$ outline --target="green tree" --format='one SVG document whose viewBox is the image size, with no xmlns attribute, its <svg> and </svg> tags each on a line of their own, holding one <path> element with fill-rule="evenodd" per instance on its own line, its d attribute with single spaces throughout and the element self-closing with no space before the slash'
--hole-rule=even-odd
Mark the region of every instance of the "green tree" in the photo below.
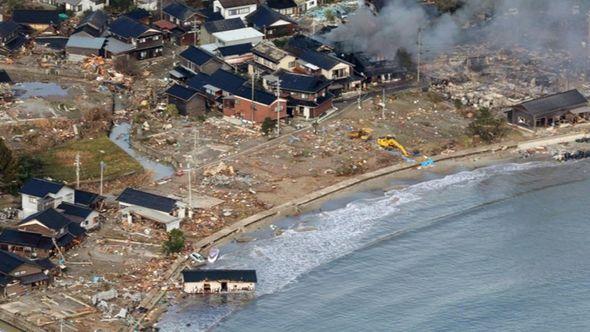
<svg viewBox="0 0 590 332">
<path fill-rule="evenodd" d="M 330 9 L 326 9 L 325 11 L 324 9 L 324 15 L 327 21 L 330 22 L 334 22 L 335 18 L 334 12 Z"/>
<path fill-rule="evenodd" d="M 261 131 L 264 135 L 268 135 L 271 133 L 275 126 L 274 122 L 270 117 L 266 117 L 262 123 L 261 126 Z"/>
<path fill-rule="evenodd" d="M 496 118 L 491 112 L 488 108 L 480 108 L 476 114 L 475 119 L 469 125 L 467 129 L 469 135 L 477 136 L 487 143 L 490 143 L 504 136 L 506 132 L 505 121 L 504 119 Z"/>
<path fill-rule="evenodd" d="M 179 229 L 174 229 L 168 233 L 168 239 L 164 242 L 162 246 L 164 253 L 169 254 L 180 252 L 184 248 L 185 244 L 185 238 L 183 232 Z"/>
</svg>

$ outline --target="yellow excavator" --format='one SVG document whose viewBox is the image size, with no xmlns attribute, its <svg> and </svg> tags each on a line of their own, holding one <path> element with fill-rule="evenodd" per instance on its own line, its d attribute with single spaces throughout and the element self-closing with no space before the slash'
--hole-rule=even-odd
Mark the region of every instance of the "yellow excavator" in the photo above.
<svg viewBox="0 0 590 332">
<path fill-rule="evenodd" d="M 410 157 L 410 155 L 407 151 L 404 146 L 399 143 L 395 138 L 394 136 L 389 135 L 387 136 L 379 137 L 377 140 L 377 144 L 381 147 L 387 150 L 390 150 L 397 149 L 406 157 Z"/>
</svg>

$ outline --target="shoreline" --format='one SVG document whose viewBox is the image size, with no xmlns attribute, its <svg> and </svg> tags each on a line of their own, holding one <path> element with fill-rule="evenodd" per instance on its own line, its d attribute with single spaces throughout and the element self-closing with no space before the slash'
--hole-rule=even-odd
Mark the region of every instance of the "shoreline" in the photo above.
<svg viewBox="0 0 590 332">
<path fill-rule="evenodd" d="M 267 210 L 263 211 L 232 224 L 209 236 L 198 241 L 193 244 L 196 251 L 202 251 L 214 245 L 218 246 L 223 245 L 246 232 L 250 232 L 269 225 L 278 220 L 318 210 L 322 205 L 328 201 L 341 199 L 354 193 L 379 190 L 385 191 L 389 190 L 384 184 L 391 188 L 391 181 L 395 179 L 415 179 L 419 178 L 420 166 L 417 162 L 413 164 L 397 164 L 385 167 L 378 170 L 353 177 Z M 479 168 L 492 165 L 522 160 L 526 162 L 548 160 L 552 156 L 545 155 L 524 159 L 520 159 L 518 152 L 539 147 L 544 147 L 571 142 L 588 135 L 587 131 L 581 129 L 579 132 L 521 142 L 512 142 L 501 144 L 493 144 L 477 148 L 463 150 L 452 154 L 435 156 L 431 158 L 434 162 L 434 167 L 428 168 L 431 172 L 443 175 L 453 174 L 459 170 Z M 170 305 L 166 303 L 159 304 L 160 300 L 166 295 L 169 289 L 162 289 L 152 294 L 148 294 L 140 306 L 146 308 L 147 312 L 139 320 L 139 324 L 150 326 L 156 326 L 161 316 Z M 180 273 L 185 267 L 188 259 L 184 257 L 179 257 L 167 273 L 170 279 L 177 280 Z"/>
</svg>

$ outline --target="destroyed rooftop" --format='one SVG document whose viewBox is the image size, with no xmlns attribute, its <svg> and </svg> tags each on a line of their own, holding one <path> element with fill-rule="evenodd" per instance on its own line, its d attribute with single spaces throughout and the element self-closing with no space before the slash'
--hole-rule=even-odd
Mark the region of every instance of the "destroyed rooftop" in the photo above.
<svg viewBox="0 0 590 332">
<path fill-rule="evenodd" d="M 287 52 L 277 47 L 273 44 L 271 42 L 263 41 L 252 48 L 253 53 L 259 56 L 269 60 L 273 62 L 278 62 L 285 57 L 289 55 Z"/>
<path fill-rule="evenodd" d="M 47 209 L 29 216 L 21 221 L 19 224 L 19 226 L 32 220 L 36 220 L 52 230 L 59 231 L 66 226 L 72 222 L 62 214 L 53 208 Z"/>
</svg>

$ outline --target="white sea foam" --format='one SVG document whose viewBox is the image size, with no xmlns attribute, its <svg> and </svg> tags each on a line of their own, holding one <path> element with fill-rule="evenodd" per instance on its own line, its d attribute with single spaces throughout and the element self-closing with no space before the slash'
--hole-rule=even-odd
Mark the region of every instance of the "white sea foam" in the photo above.
<svg viewBox="0 0 590 332">
<path fill-rule="evenodd" d="M 301 222 L 312 224 L 317 227 L 317 231 L 299 232 L 289 228 L 281 235 L 240 245 L 238 250 L 224 255 L 222 260 L 217 263 L 215 268 L 247 268 L 256 270 L 259 282 L 257 289 L 258 296 L 277 292 L 302 275 L 319 266 L 344 256 L 361 248 L 371 242 L 370 233 L 380 220 L 397 212 L 403 205 L 420 200 L 430 193 L 447 189 L 451 187 L 464 186 L 480 182 L 495 175 L 515 172 L 542 167 L 546 167 L 551 164 L 535 162 L 524 164 L 509 164 L 493 166 L 446 176 L 442 178 L 416 184 L 403 189 L 390 191 L 383 197 L 354 201 L 339 209 L 331 211 L 310 214 Z M 231 312 L 225 312 L 211 321 L 211 326 L 216 324 Z"/>
</svg>

